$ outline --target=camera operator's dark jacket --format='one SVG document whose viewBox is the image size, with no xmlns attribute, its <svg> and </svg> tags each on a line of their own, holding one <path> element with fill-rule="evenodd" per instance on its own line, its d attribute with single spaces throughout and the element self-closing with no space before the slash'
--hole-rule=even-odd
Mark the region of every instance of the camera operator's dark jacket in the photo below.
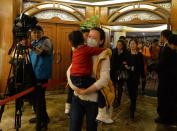
<svg viewBox="0 0 177 131">
<path fill-rule="evenodd" d="M 37 79 L 47 79 L 51 78 L 52 69 L 53 55 L 53 48 L 50 40 L 46 37 L 43 37 L 37 41 L 33 41 L 32 44 L 33 48 L 30 53 L 31 62 Z M 42 52 L 39 54 L 37 50 L 41 50 Z"/>
</svg>

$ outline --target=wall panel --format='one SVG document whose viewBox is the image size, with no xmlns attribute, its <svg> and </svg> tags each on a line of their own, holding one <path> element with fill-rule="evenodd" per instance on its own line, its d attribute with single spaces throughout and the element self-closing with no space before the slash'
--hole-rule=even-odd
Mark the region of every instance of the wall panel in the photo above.
<svg viewBox="0 0 177 131">
<path fill-rule="evenodd" d="M 177 32 L 177 0 L 172 0 L 172 4 L 171 15 L 170 22 L 171 20 L 172 30 Z"/>
</svg>

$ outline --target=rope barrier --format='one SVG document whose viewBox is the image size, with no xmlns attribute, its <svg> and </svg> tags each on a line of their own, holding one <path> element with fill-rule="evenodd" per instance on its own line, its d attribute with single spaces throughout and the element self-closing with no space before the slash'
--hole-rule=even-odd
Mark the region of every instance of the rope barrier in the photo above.
<svg viewBox="0 0 177 131">
<path fill-rule="evenodd" d="M 6 98 L 2 100 L 0 100 L 0 106 L 1 106 L 9 102 L 21 97 L 33 91 L 34 89 L 35 91 L 35 87 L 29 87 L 29 88 L 19 93 L 12 96 Z M 61 83 L 61 79 L 60 81 L 58 80 L 51 80 L 47 83 L 42 85 L 42 87 L 46 88 L 50 85 L 54 85 L 52 84 L 57 85 L 57 83 Z"/>
</svg>

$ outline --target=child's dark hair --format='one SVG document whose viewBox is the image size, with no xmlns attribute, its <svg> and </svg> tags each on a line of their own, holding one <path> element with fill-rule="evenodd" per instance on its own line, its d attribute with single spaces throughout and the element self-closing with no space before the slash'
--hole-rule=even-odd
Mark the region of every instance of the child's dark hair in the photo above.
<svg viewBox="0 0 177 131">
<path fill-rule="evenodd" d="M 80 45 L 84 44 L 84 40 L 83 35 L 81 31 L 77 30 L 78 31 L 72 31 L 68 36 L 70 43 L 71 41 L 72 46 L 77 48 L 79 44 Z"/>
<path fill-rule="evenodd" d="M 82 33 L 87 33 L 85 32 L 89 33 L 90 31 L 91 30 L 86 28 L 81 30 Z"/>
</svg>

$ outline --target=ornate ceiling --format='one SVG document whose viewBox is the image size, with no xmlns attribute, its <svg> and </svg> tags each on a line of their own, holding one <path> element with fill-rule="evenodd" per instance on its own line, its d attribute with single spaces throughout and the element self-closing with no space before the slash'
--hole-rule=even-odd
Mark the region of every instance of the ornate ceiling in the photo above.
<svg viewBox="0 0 177 131">
<path fill-rule="evenodd" d="M 90 2 L 95 2 L 108 1 L 113 1 L 111 0 L 74 0 L 72 1 L 77 1 Z"/>
<path fill-rule="evenodd" d="M 89 4 L 94 5 L 92 4 L 96 5 L 94 4 L 99 5 L 105 5 L 109 4 L 122 3 L 130 2 L 145 1 L 150 1 L 148 0 L 23 0 L 23 2 L 30 2 L 35 1 L 39 2 L 48 1 L 60 1 L 69 2 L 80 3 L 84 4 L 82 3 L 87 4 Z"/>
<path fill-rule="evenodd" d="M 108 1 L 106 2 L 111 1 L 118 1 L 116 2 L 120 1 L 124 2 L 124 1 L 128 2 L 126 1 L 133 1 L 131 0 L 71 0 L 74 1 L 89 2 L 103 2 Z M 138 1 L 139 0 L 137 0 L 137 1 Z"/>
</svg>

